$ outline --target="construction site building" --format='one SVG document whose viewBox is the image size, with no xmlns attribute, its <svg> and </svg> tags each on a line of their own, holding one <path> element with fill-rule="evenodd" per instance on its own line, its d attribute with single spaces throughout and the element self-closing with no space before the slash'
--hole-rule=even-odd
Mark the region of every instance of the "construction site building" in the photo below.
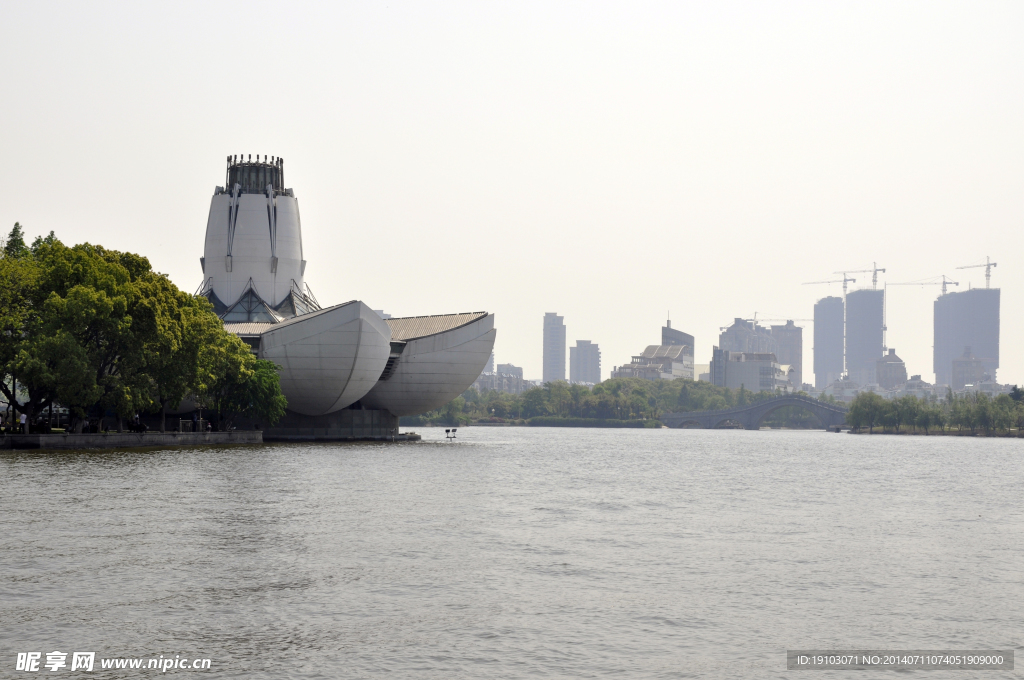
<svg viewBox="0 0 1024 680">
<path fill-rule="evenodd" d="M 933 366 L 936 384 L 953 385 L 953 361 L 963 357 L 967 347 L 984 367 L 984 371 L 995 381 L 999 364 L 1000 289 L 987 289 L 973 289 L 941 295 L 934 301 L 934 325 Z"/>
<path fill-rule="evenodd" d="M 863 386 L 876 383 L 876 363 L 883 355 L 883 328 L 884 290 L 863 289 L 849 293 L 846 298 L 846 368 L 849 379 Z"/>
<path fill-rule="evenodd" d="M 813 358 L 816 389 L 823 390 L 841 377 L 844 371 L 844 303 L 841 297 L 830 296 L 818 300 L 814 307 Z"/>
</svg>

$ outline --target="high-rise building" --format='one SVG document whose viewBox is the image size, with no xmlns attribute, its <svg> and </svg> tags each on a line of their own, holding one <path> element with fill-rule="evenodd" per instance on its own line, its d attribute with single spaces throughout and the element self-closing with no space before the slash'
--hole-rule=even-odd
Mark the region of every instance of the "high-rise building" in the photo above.
<svg viewBox="0 0 1024 680">
<path fill-rule="evenodd" d="M 726 351 L 745 353 L 769 353 L 776 354 L 778 350 L 778 342 L 773 338 L 770 330 L 750 321 L 735 317 L 733 324 L 720 333 L 719 344 L 721 350 Z"/>
<path fill-rule="evenodd" d="M 543 383 L 566 380 L 566 331 L 562 317 L 555 313 L 546 313 L 544 317 L 543 346 Z"/>
<path fill-rule="evenodd" d="M 876 375 L 876 363 L 883 355 L 883 320 L 884 290 L 862 289 L 848 294 L 846 298 L 846 367 L 849 378 L 856 383 L 863 386 L 877 382 Z"/>
<path fill-rule="evenodd" d="M 586 340 L 577 340 L 576 346 L 570 348 L 570 382 L 577 383 L 591 383 L 596 384 L 601 382 L 601 353 L 598 345 Z"/>
<path fill-rule="evenodd" d="M 985 366 L 985 371 L 994 381 L 999 363 L 1000 289 L 972 289 L 965 291 L 948 293 L 939 297 L 934 304 L 934 342 L 933 366 L 936 384 L 951 385 L 952 381 L 953 360 L 962 358 L 966 347 L 970 347 L 972 353 Z"/>
<path fill-rule="evenodd" d="M 844 369 L 844 303 L 841 297 L 830 296 L 818 300 L 814 306 L 813 359 L 816 389 L 824 389 L 842 376 Z"/>
<path fill-rule="evenodd" d="M 665 325 L 662 329 L 662 338 L 661 345 L 689 345 L 691 349 L 695 346 L 694 341 L 694 336 L 671 327 L 671 321 L 667 320 Z"/>
<path fill-rule="evenodd" d="M 890 390 L 900 386 L 907 382 L 907 373 L 904 361 L 897 356 L 894 348 L 889 348 L 887 354 L 876 361 L 876 376 L 877 382 L 881 388 Z"/>
<path fill-rule="evenodd" d="M 784 325 L 771 325 L 771 335 L 776 341 L 778 346 L 777 355 L 778 363 L 782 365 L 789 365 L 791 369 L 794 390 L 800 390 L 803 383 L 802 368 L 802 327 L 797 327 L 791 319 Z"/>
<path fill-rule="evenodd" d="M 495 366 L 494 359 L 494 353 L 492 352 L 484 368 L 483 373 L 491 373 L 495 372 L 494 370 Z"/>
</svg>

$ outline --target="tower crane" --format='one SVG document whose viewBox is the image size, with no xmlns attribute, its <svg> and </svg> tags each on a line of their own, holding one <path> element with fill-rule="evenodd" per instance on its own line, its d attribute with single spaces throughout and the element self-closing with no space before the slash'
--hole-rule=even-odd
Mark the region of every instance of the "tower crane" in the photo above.
<svg viewBox="0 0 1024 680">
<path fill-rule="evenodd" d="M 813 319 L 799 319 L 790 317 L 786 318 L 764 318 L 758 319 L 756 311 L 753 319 L 744 319 L 747 321 L 753 321 L 754 323 L 761 322 L 785 322 L 789 321 L 800 322 L 813 322 Z"/>
<path fill-rule="evenodd" d="M 843 294 L 845 299 L 847 291 L 847 286 L 848 282 L 856 282 L 856 279 L 847 277 L 845 273 L 843 279 L 820 281 L 811 282 L 807 282 L 801 285 L 827 284 L 834 283 L 843 283 Z"/>
<path fill-rule="evenodd" d="M 943 274 L 940 281 L 896 282 L 898 283 L 886 283 L 886 288 L 890 285 L 896 286 L 909 285 L 918 285 L 922 286 L 929 285 L 942 285 L 942 295 L 946 295 L 947 285 L 959 286 L 959 283 L 951 280 Z M 885 332 L 887 331 L 886 314 L 886 307 L 883 307 L 883 352 L 887 349 L 885 341 Z M 887 305 L 888 295 L 884 295 L 885 305 Z"/>
<path fill-rule="evenodd" d="M 931 281 L 911 282 L 889 283 L 885 285 L 902 285 L 942 285 L 942 294 L 945 295 L 947 290 L 947 285 L 959 286 L 959 283 L 951 280 L 943 274 L 941 277 L 941 281 Z M 981 267 L 985 265 L 977 265 Z"/>
<path fill-rule="evenodd" d="M 886 268 L 878 268 L 876 262 L 872 262 L 873 266 L 871 269 L 849 271 L 838 271 L 832 273 L 839 274 L 843 274 L 845 278 L 848 273 L 872 273 L 872 289 L 877 289 L 877 274 L 880 272 L 885 272 Z"/>
<path fill-rule="evenodd" d="M 991 268 L 996 267 L 998 263 L 991 262 L 989 257 L 986 255 L 986 263 L 981 264 L 958 267 L 955 269 L 968 269 L 972 268 L 985 267 L 986 289 L 990 287 Z M 943 292 L 945 295 L 945 290 Z"/>
</svg>

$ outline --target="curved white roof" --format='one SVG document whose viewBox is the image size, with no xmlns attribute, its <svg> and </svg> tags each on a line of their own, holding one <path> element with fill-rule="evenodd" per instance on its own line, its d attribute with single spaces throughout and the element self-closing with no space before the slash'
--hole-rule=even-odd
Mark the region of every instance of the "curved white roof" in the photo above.
<svg viewBox="0 0 1024 680">
<path fill-rule="evenodd" d="M 487 316 L 487 312 L 470 312 L 463 313 L 397 318 L 392 318 L 385 320 L 392 331 L 392 340 L 409 340 L 451 330 L 465 325 Z"/>
</svg>

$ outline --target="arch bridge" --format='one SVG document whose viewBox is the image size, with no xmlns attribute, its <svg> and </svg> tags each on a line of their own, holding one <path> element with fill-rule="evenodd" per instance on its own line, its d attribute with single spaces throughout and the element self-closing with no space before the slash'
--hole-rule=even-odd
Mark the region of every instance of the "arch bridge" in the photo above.
<svg viewBox="0 0 1024 680">
<path fill-rule="evenodd" d="M 844 425 L 847 411 L 846 407 L 799 395 L 781 395 L 758 403 L 722 410 L 683 412 L 664 414 L 660 419 L 662 423 L 672 428 L 679 428 L 689 424 L 695 424 L 706 429 L 717 428 L 729 421 L 739 423 L 747 430 L 758 430 L 765 418 L 780 407 L 797 406 L 805 409 L 815 415 L 821 423 L 824 429 L 830 429 Z"/>
</svg>

